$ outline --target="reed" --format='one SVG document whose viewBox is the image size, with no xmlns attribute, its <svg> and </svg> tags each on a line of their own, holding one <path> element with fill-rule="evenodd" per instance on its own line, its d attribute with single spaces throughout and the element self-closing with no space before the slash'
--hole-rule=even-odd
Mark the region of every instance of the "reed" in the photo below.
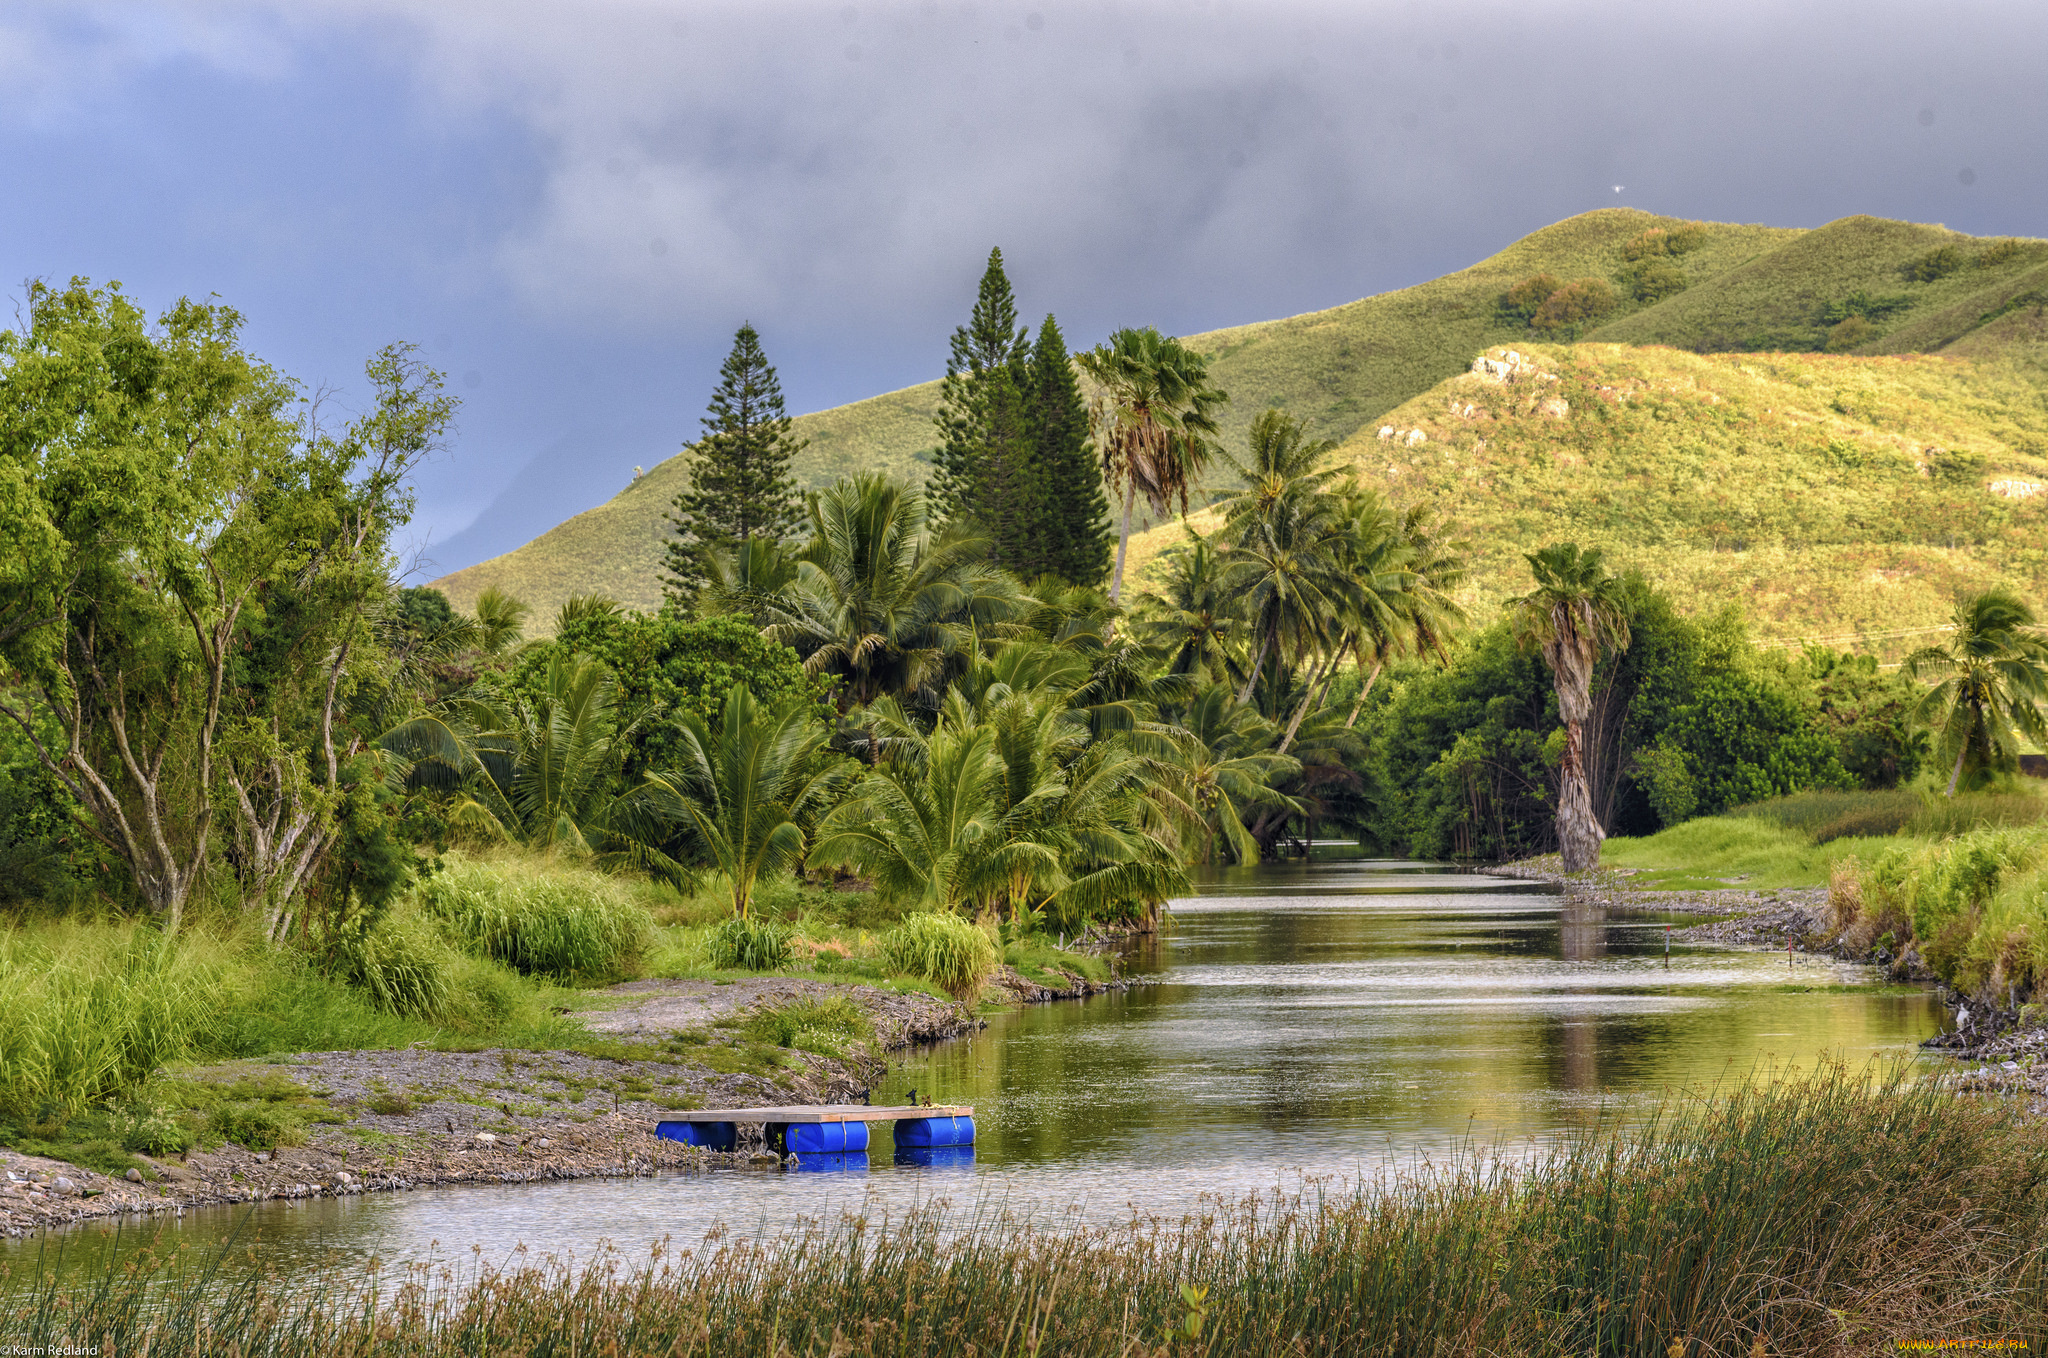
<svg viewBox="0 0 2048 1358">
<path fill-rule="evenodd" d="M 1245 1201 L 1172 1222 L 1136 1219 L 1114 1228 L 1047 1230 L 1006 1219 L 962 1221 L 937 1208 L 889 1221 L 851 1216 L 763 1242 L 714 1235 L 684 1253 L 474 1274 L 420 1269 L 394 1286 L 270 1278 L 250 1259 L 65 1274 L 51 1267 L 0 1285 L 19 1345 L 82 1345 L 169 1358 L 220 1352 L 419 1355 L 493 1354 L 1086 1355 L 1385 1354 L 1722 1355 L 1889 1352 L 1906 1340 L 2010 1339 L 2037 1346 L 2048 1336 L 2048 1143 L 2007 1107 L 1838 1066 L 1705 1101 L 1674 1100 L 1644 1124 L 1582 1131 L 1533 1164 L 1487 1157 L 1346 1190 L 1326 1185 L 1282 1201 Z"/>
</svg>

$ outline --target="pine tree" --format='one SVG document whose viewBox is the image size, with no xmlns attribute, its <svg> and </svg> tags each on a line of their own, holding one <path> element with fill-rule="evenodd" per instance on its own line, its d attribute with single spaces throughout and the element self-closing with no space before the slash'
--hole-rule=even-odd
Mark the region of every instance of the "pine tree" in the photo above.
<svg viewBox="0 0 2048 1358">
<path fill-rule="evenodd" d="M 1101 473 L 1090 442 L 1087 409 L 1061 333 L 1052 315 L 1047 315 L 1032 350 L 1029 394 L 1036 453 L 1045 489 L 1045 569 L 1074 585 L 1099 586 L 1109 569 L 1114 540 Z"/>
<path fill-rule="evenodd" d="M 709 579 L 707 555 L 732 551 L 749 538 L 783 539 L 795 533 L 803 516 L 801 495 L 789 472 L 792 457 L 808 442 L 794 438 L 776 371 L 767 361 L 752 325 L 739 328 L 702 422 L 705 433 L 683 452 L 690 459 L 691 485 L 675 497 L 667 520 L 677 531 L 664 550 L 664 598 L 686 608 Z"/>
<path fill-rule="evenodd" d="M 996 563 L 1026 578 L 1046 568 L 1045 543 L 1047 492 L 1032 425 L 1032 377 L 1028 328 L 1018 326 L 1014 299 L 998 248 L 992 251 L 968 325 L 954 331 L 936 422 L 942 438 L 928 490 L 937 520 L 971 520 L 989 534 Z"/>
</svg>

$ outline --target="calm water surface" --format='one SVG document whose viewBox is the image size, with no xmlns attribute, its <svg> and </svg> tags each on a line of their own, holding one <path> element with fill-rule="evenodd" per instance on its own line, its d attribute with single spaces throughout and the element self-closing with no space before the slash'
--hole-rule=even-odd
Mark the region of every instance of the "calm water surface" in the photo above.
<svg viewBox="0 0 2048 1358">
<path fill-rule="evenodd" d="M 716 1224 L 763 1235 L 852 1209 L 878 1214 L 945 1197 L 961 1208 L 1057 1221 L 1183 1213 L 1205 1196 L 1298 1187 L 1306 1176 L 1356 1177 L 1471 1143 L 1527 1146 L 1599 1115 L 1624 1115 L 1668 1090 L 1738 1079 L 1765 1063 L 1909 1054 L 1941 1017 L 1931 995 L 1797 989 L 1865 978 L 1859 969 L 1780 955 L 1675 947 L 1666 966 L 1664 918 L 1570 906 L 1549 889 L 1418 865 L 1338 856 L 1220 872 L 1174 909 L 1175 926 L 1132 960 L 1156 982 L 1122 994 L 1039 1006 L 993 1019 L 982 1033 L 902 1059 L 874 1100 L 900 1103 L 913 1088 L 940 1101 L 976 1104 L 979 1142 L 967 1164 L 898 1166 L 882 1123 L 865 1170 L 828 1173 L 746 1170 L 648 1179 L 440 1189 L 188 1213 L 168 1235 L 207 1246 L 238 1227 L 282 1265 L 336 1251 L 342 1259 L 504 1258 L 521 1243 L 532 1253 L 589 1258 L 606 1239 L 633 1253 L 665 1235 L 692 1245 Z"/>
</svg>

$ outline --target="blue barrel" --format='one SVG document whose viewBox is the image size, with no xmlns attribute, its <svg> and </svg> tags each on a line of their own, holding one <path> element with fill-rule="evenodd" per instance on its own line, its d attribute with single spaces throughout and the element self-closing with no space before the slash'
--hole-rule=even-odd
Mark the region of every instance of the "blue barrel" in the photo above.
<svg viewBox="0 0 2048 1358">
<path fill-rule="evenodd" d="M 729 1152 L 735 1149 L 737 1142 L 736 1124 L 732 1122 L 708 1122 L 662 1121 L 657 1124 L 656 1137 L 678 1141 L 683 1144 L 712 1150 Z"/>
<path fill-rule="evenodd" d="M 863 1152 L 869 1147 L 868 1127 L 863 1121 L 845 1122 L 799 1123 L 787 1124 L 783 1130 L 782 1142 L 787 1153 L 800 1155 Z"/>
<path fill-rule="evenodd" d="M 975 1162 L 975 1151 L 973 1145 L 947 1146 L 906 1146 L 899 1144 L 895 1149 L 893 1160 L 896 1165 L 905 1167 L 928 1168 L 971 1167 Z"/>
<path fill-rule="evenodd" d="M 863 1151 L 826 1154 L 807 1153 L 799 1155 L 784 1164 L 787 1169 L 799 1172 L 865 1172 L 869 1166 L 869 1156 Z"/>
<path fill-rule="evenodd" d="M 968 1116 L 901 1119 L 895 1123 L 894 1142 L 899 1147 L 927 1148 L 932 1147 L 971 1146 L 975 1139 L 974 1121 Z"/>
</svg>

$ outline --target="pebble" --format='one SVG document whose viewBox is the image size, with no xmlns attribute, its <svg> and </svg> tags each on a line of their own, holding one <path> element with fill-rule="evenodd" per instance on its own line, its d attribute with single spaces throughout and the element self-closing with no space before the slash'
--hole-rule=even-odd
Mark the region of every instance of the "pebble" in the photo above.
<svg viewBox="0 0 2048 1358">
<path fill-rule="evenodd" d="M 60 1176 L 55 1179 L 53 1186 L 54 1190 L 61 1194 L 68 1194 L 76 1191 L 77 1185 L 66 1177 Z"/>
<path fill-rule="evenodd" d="M 126 1172 L 125 1177 L 128 1182 L 139 1184 L 145 1182 L 144 1177 L 139 1168 L 131 1167 Z"/>
</svg>

